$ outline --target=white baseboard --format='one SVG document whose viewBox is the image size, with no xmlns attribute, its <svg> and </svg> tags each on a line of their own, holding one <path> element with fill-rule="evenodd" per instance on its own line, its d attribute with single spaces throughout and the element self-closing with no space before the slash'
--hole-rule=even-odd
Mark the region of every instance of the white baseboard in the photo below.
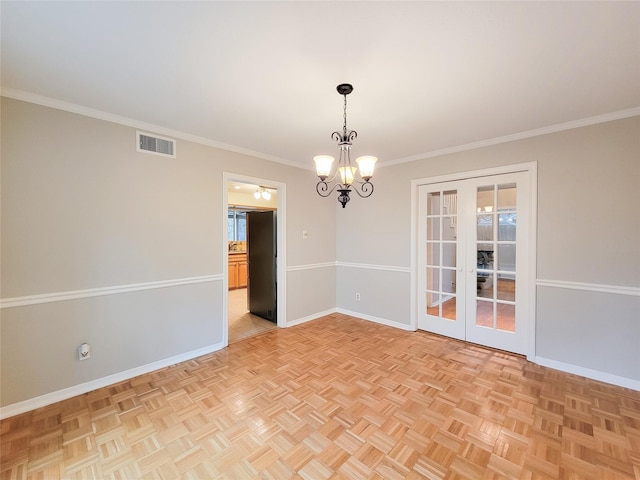
<svg viewBox="0 0 640 480">
<path fill-rule="evenodd" d="M 0 408 L 0 419 L 4 419 L 10 417 L 33 410 L 101 388 L 133 378 L 140 375 L 144 374 L 185 361 L 220 350 L 224 347 L 223 342 L 215 344 L 167 358 L 131 369 L 84 383 L 36 397 Z"/>
<path fill-rule="evenodd" d="M 640 380 L 636 380 L 582 367 L 537 356 L 532 360 L 536 364 L 569 373 L 600 381 L 614 385 L 638 391 L 640 391 Z"/>
<path fill-rule="evenodd" d="M 408 331 L 416 331 L 411 325 L 401 323 L 391 320 L 379 317 L 372 316 L 358 312 L 338 308 L 335 310 L 339 313 L 349 315 L 358 318 L 374 322 L 380 324 L 395 328 L 397 328 Z"/>
<path fill-rule="evenodd" d="M 327 310 L 293 320 L 287 321 L 285 329 L 286 328 L 302 324 L 322 317 L 328 315 L 332 314 L 337 312 L 337 309 L 329 309 Z"/>
<path fill-rule="evenodd" d="M 335 313 L 345 314 L 353 317 L 396 328 L 409 331 L 414 331 L 416 330 L 409 325 L 378 317 L 372 316 L 357 312 L 339 308 L 329 309 L 322 312 L 318 312 L 314 314 L 287 322 L 286 327 L 290 327 L 311 321 L 321 317 Z"/>
</svg>

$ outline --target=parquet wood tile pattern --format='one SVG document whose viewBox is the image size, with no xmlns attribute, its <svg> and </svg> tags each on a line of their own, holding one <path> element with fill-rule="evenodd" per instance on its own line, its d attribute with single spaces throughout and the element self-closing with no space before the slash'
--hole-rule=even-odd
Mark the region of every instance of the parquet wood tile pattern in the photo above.
<svg viewBox="0 0 640 480">
<path fill-rule="evenodd" d="M 640 479 L 640 393 L 533 365 L 521 357 L 422 332 L 407 332 L 336 314 L 295 327 L 271 331 L 230 345 L 223 350 L 1 421 L 1 479 L 305 479 L 447 479 L 451 480 L 544 479 L 624 480 Z"/>
</svg>

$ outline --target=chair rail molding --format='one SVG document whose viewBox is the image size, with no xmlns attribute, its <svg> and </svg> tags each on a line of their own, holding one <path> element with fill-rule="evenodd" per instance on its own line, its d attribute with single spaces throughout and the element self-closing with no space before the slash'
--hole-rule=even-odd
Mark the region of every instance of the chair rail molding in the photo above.
<svg viewBox="0 0 640 480">
<path fill-rule="evenodd" d="M 92 297 L 125 293 L 146 290 L 217 281 L 222 281 L 223 277 L 222 274 L 200 276 L 140 283 L 95 288 L 79 290 L 56 292 L 0 299 L 0 309 L 18 307 L 69 300 Z"/>
<path fill-rule="evenodd" d="M 536 279 L 536 285 L 539 286 L 568 289 L 596 292 L 635 296 L 640 296 L 640 287 L 634 287 L 613 285 L 585 283 L 580 282 L 542 279 Z"/>
</svg>

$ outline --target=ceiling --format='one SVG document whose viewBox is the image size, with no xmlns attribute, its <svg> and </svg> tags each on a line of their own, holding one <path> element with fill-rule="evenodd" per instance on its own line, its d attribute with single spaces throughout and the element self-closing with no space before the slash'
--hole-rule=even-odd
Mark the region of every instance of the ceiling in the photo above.
<svg viewBox="0 0 640 480">
<path fill-rule="evenodd" d="M 416 158 L 441 150 L 640 107 L 640 2 L 270 2 L 54 2 L 1 2 L 1 93 L 16 98 L 64 102 L 190 136 L 229 149 L 312 169 L 312 156 L 322 153 L 336 154 L 338 149 L 330 134 L 342 128 L 343 99 L 334 88 L 340 83 L 353 83 L 354 91 L 348 98 L 348 127 L 359 132 L 353 147 L 354 155 L 378 155 L 381 164 Z"/>
<path fill-rule="evenodd" d="M 264 188 L 274 195 L 277 195 L 277 189 L 266 185 L 260 185 L 255 184 L 245 183 L 234 181 L 230 181 L 227 185 L 227 191 L 245 194 L 249 194 L 253 195 L 256 190 L 258 186 L 260 186 Z"/>
</svg>

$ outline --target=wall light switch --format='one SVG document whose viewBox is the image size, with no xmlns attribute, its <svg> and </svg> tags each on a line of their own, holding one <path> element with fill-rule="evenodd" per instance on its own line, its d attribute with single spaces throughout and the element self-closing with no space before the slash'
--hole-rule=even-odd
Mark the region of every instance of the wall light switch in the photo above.
<svg viewBox="0 0 640 480">
<path fill-rule="evenodd" d="M 302 237 L 303 239 L 307 239 L 308 237 L 308 232 L 307 230 L 303 230 L 302 233 Z"/>
</svg>

